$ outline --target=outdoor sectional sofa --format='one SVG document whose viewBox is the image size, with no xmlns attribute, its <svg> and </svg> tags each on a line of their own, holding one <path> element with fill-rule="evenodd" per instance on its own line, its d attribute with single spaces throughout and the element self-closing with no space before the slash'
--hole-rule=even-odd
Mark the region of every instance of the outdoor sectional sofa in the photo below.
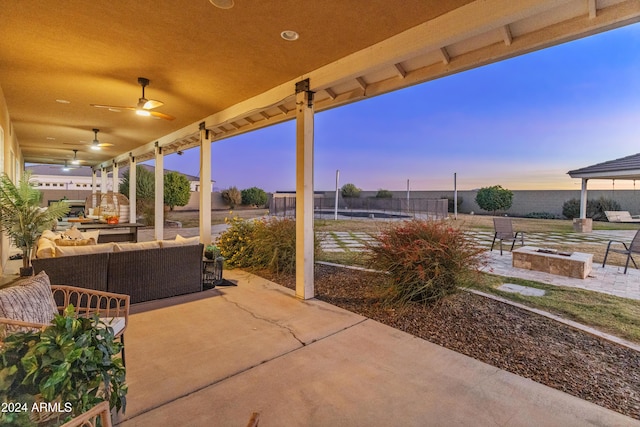
<svg viewBox="0 0 640 427">
<path fill-rule="evenodd" d="M 131 304 L 202 291 L 202 271 L 203 245 L 172 241 L 160 241 L 125 244 L 109 243 L 94 245 L 91 249 L 99 251 L 95 253 L 85 253 L 45 258 L 37 258 L 32 260 L 35 273 L 45 271 L 53 285 L 68 285 L 90 289 L 129 295 Z"/>
</svg>

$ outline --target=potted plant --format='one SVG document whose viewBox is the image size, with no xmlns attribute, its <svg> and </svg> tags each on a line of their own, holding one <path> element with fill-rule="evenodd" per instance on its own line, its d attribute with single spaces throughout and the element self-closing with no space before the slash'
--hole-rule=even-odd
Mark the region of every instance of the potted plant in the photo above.
<svg viewBox="0 0 640 427">
<path fill-rule="evenodd" d="M 210 244 L 205 247 L 205 249 L 204 254 L 206 258 L 212 260 L 219 256 L 220 256 L 220 252 L 219 248 L 215 245 L 214 244 Z"/>
<path fill-rule="evenodd" d="M 35 332 L 18 332 L 7 336 L 0 351 L 0 403 L 13 403 L 11 410 L 0 412 L 0 425 L 31 425 L 35 424 L 57 425 L 88 410 L 102 401 L 108 401 L 112 409 L 125 411 L 128 387 L 125 381 L 125 368 L 121 357 L 116 357 L 124 345 L 114 337 L 113 329 L 102 322 L 96 314 L 90 318 L 76 318 L 73 305 L 68 305 L 63 315 L 55 315 L 52 325 Z"/>
<path fill-rule="evenodd" d="M 37 240 L 45 229 L 50 229 L 57 219 L 69 213 L 69 205 L 65 202 L 54 202 L 47 208 L 40 208 L 42 193 L 29 183 L 30 173 L 26 171 L 17 185 L 5 174 L 0 175 L 0 230 L 6 233 L 11 239 L 16 247 L 22 250 L 23 267 L 19 270 L 22 276 L 32 275 L 31 258 L 32 250 Z"/>
</svg>

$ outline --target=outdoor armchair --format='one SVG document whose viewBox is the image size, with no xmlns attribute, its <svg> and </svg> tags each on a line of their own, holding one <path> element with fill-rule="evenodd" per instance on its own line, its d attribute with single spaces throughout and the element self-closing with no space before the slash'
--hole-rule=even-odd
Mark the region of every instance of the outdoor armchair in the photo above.
<svg viewBox="0 0 640 427">
<path fill-rule="evenodd" d="M 126 295 L 62 285 L 51 285 L 51 291 L 59 313 L 63 313 L 65 308 L 70 304 L 74 305 L 76 316 L 87 317 L 97 314 L 104 323 L 113 328 L 115 337 L 119 337 L 124 345 L 124 333 L 128 324 L 130 297 Z M 6 325 L 12 329 L 19 327 L 24 329 L 41 330 L 50 325 L 47 324 L 0 317 L 0 325 Z M 125 362 L 125 351 L 123 344 L 122 351 L 123 365 Z M 3 339 L 0 333 L 0 347 Z"/>
<path fill-rule="evenodd" d="M 503 240 L 510 241 L 512 242 L 511 249 L 512 250 L 519 235 L 522 246 L 524 246 L 524 232 L 520 231 L 514 232 L 511 218 L 498 217 L 493 219 L 495 232 L 490 251 L 492 251 L 495 244 L 496 240 L 499 240 L 500 248 L 500 255 L 504 254 L 503 253 L 502 244 Z"/>
<path fill-rule="evenodd" d="M 632 261 L 635 268 L 637 269 L 638 267 L 635 261 L 632 256 L 632 253 L 640 254 L 640 230 L 638 230 L 629 245 L 624 242 L 620 241 L 612 240 L 608 243 L 605 255 L 602 266 L 604 267 L 608 258 L 609 252 L 619 253 L 627 256 L 625 266 L 624 273 L 626 275 L 630 259 Z M 617 247 L 612 247 L 612 244 L 621 244 L 624 249 Z"/>
</svg>

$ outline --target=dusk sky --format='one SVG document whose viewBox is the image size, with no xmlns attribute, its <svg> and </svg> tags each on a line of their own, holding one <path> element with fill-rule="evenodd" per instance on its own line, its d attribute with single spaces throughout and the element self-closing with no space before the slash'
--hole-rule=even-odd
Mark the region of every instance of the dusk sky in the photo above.
<svg viewBox="0 0 640 427">
<path fill-rule="evenodd" d="M 350 182 L 365 190 L 405 190 L 408 178 L 412 190 L 453 190 L 453 173 L 458 175 L 458 189 L 465 190 L 495 185 L 511 189 L 580 189 L 580 180 L 569 178 L 567 171 L 640 152 L 640 23 L 447 77 L 317 114 L 315 120 L 315 190 L 334 190 L 336 170 L 340 170 L 340 186 Z M 295 189 L 295 122 L 292 121 L 213 143 L 211 160 L 216 189 L 259 187 L 269 192 Z M 165 168 L 199 176 L 199 149 L 190 149 L 181 156 L 173 155 L 165 157 Z M 612 189 L 612 180 L 592 181 L 588 188 Z M 631 182 L 615 181 L 615 189 L 634 188 Z"/>
</svg>

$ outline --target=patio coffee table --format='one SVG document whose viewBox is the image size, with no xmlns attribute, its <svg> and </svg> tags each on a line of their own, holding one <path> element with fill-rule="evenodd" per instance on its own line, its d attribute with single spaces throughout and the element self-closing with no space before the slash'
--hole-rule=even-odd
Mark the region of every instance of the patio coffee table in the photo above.
<svg viewBox="0 0 640 427">
<path fill-rule="evenodd" d="M 592 269 L 593 254 L 575 252 L 564 252 L 530 246 L 525 246 L 512 251 L 512 266 L 516 268 L 521 268 L 574 278 L 584 279 L 588 276 Z"/>
</svg>

